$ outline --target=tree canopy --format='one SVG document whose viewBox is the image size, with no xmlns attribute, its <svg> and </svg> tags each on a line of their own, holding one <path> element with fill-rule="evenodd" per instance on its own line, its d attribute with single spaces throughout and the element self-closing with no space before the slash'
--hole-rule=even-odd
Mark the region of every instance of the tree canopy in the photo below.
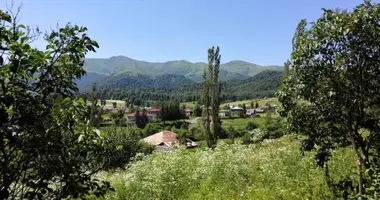
<svg viewBox="0 0 380 200">
<path fill-rule="evenodd" d="M 91 116 L 97 115 L 95 105 L 90 109 L 81 98 L 74 98 L 78 90 L 74 81 L 84 75 L 83 61 L 86 54 L 98 48 L 98 43 L 87 36 L 87 28 L 70 24 L 46 34 L 44 39 L 47 44 L 44 50 L 34 48 L 30 45 L 35 37 L 41 35 L 38 30 L 34 31 L 26 25 L 18 24 L 17 15 L 8 14 L 0 10 L 0 48 L 1 52 L 0 77 L 0 196 L 4 199 L 60 199 L 69 197 L 78 198 L 84 198 L 86 194 L 103 195 L 110 187 L 109 183 L 100 181 L 93 178 L 93 174 L 105 168 L 109 163 L 109 154 L 116 151 L 116 147 L 109 143 L 100 131 L 91 125 L 96 121 Z"/>
<path fill-rule="evenodd" d="M 286 117 L 293 131 L 307 135 L 302 148 L 307 151 L 316 148 L 317 152 L 316 158 L 319 165 L 325 168 L 328 176 L 328 161 L 331 156 L 331 150 L 350 145 L 356 153 L 358 163 L 357 170 L 358 177 L 353 194 L 364 195 L 372 195 L 380 190 L 374 186 L 374 177 L 379 174 L 380 142 L 380 117 L 379 113 L 380 87 L 379 77 L 380 73 L 380 5 L 366 1 L 351 12 L 343 10 L 334 10 L 324 9 L 324 15 L 314 23 L 307 24 L 304 19 L 298 25 L 293 42 L 293 50 L 290 61 L 286 65 L 289 71 L 278 94 L 279 99 L 283 107 L 281 115 Z M 349 191 L 349 184 L 339 185 Z"/>
</svg>

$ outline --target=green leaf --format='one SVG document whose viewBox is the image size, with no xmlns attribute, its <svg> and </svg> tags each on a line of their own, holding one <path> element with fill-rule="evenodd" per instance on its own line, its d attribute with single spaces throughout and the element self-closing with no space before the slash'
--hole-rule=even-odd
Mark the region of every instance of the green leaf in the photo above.
<svg viewBox="0 0 380 200">
<path fill-rule="evenodd" d="M 7 110 L 6 112 L 11 115 L 15 114 L 14 113 L 13 106 L 12 104 Z"/>
<path fill-rule="evenodd" d="M 26 28 L 25 25 L 21 24 L 17 26 L 19 27 L 17 28 L 24 28 L 25 29 Z"/>
<path fill-rule="evenodd" d="M 71 100 L 71 98 L 70 97 L 66 97 L 62 102 L 62 104 L 65 104 L 70 102 Z"/>
<path fill-rule="evenodd" d="M 82 133 L 78 138 L 78 142 L 81 142 L 83 140 L 84 136 Z"/>
<path fill-rule="evenodd" d="M 21 39 L 21 43 L 25 43 L 25 40 L 26 42 L 28 38 L 26 37 L 22 37 Z"/>
<path fill-rule="evenodd" d="M 116 145 L 116 150 L 118 150 L 119 151 L 123 149 L 123 145 L 118 145 L 117 147 Z"/>
<path fill-rule="evenodd" d="M 83 98 L 80 98 L 75 101 L 80 104 L 85 104 L 85 102 Z"/>
<path fill-rule="evenodd" d="M 98 129 L 94 129 L 94 131 L 98 136 L 99 138 L 100 136 L 100 130 Z"/>
<path fill-rule="evenodd" d="M 99 48 L 99 47 L 98 43 L 94 40 L 92 40 L 91 43 L 92 45 L 98 48 Z"/>
</svg>

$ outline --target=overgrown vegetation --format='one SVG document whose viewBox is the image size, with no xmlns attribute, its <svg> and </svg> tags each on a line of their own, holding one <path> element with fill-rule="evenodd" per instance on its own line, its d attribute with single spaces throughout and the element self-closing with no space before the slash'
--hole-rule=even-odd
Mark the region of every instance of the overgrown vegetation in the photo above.
<svg viewBox="0 0 380 200">
<path fill-rule="evenodd" d="M 156 153 L 144 158 L 131 166 L 130 170 L 113 173 L 103 173 L 98 176 L 111 181 L 115 188 L 115 192 L 109 193 L 108 198 L 115 199 L 232 199 L 335 199 L 332 192 L 325 181 L 323 169 L 318 169 L 311 153 L 302 158 L 299 153 L 299 140 L 292 136 L 287 136 L 279 140 L 274 141 L 270 140 L 260 144 L 246 146 L 238 144 L 232 145 L 221 143 L 212 151 L 206 150 L 189 151 L 184 149 L 169 153 Z M 347 176 L 351 177 L 355 168 L 353 153 L 350 149 L 341 149 L 333 152 L 334 156 L 330 166 L 330 170 L 336 180 L 342 179 Z"/>
</svg>

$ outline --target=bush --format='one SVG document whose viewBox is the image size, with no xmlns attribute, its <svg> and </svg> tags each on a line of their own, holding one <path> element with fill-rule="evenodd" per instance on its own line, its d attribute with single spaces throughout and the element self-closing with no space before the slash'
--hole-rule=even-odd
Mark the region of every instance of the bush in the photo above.
<svg viewBox="0 0 380 200">
<path fill-rule="evenodd" d="M 107 136 L 106 145 L 106 150 L 103 154 L 104 158 L 107 159 L 108 164 L 106 170 L 116 168 L 124 168 L 131 160 L 137 153 L 142 153 L 147 154 L 151 153 L 154 149 L 149 145 L 140 141 L 142 135 L 140 130 L 136 128 L 132 127 L 122 127 L 124 128 L 116 127 L 111 127 L 109 128 L 103 129 Z"/>
<path fill-rule="evenodd" d="M 245 129 L 250 131 L 254 129 L 258 128 L 258 125 L 252 121 L 248 121 L 250 122 L 247 122 Z"/>
<path fill-rule="evenodd" d="M 257 129 L 253 129 L 255 130 L 251 131 L 252 138 L 252 142 L 255 143 L 262 142 L 264 140 L 269 138 L 269 133 L 265 130 Z"/>
<path fill-rule="evenodd" d="M 144 137 L 146 137 L 161 131 L 162 130 L 162 126 L 163 125 L 154 123 L 150 123 L 146 125 L 143 131 L 144 133 Z"/>
<path fill-rule="evenodd" d="M 245 132 L 242 138 L 242 144 L 252 144 L 253 142 L 251 135 L 251 133 L 247 132 Z"/>
<path fill-rule="evenodd" d="M 189 133 L 189 139 L 196 141 L 204 140 L 205 138 L 204 130 L 203 127 L 198 126 L 194 126 L 190 128 Z"/>
</svg>

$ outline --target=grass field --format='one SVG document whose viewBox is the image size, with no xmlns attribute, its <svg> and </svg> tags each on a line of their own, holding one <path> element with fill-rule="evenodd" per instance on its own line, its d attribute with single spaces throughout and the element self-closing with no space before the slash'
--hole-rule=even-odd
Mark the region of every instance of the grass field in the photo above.
<svg viewBox="0 0 380 200">
<path fill-rule="evenodd" d="M 265 118 L 236 118 L 234 119 L 224 119 L 222 120 L 222 124 L 223 128 L 227 128 L 227 127 L 231 126 L 236 129 L 241 129 L 245 128 L 246 124 L 250 121 L 252 121 L 256 123 L 260 127 L 264 124 L 265 120 Z"/>
</svg>

